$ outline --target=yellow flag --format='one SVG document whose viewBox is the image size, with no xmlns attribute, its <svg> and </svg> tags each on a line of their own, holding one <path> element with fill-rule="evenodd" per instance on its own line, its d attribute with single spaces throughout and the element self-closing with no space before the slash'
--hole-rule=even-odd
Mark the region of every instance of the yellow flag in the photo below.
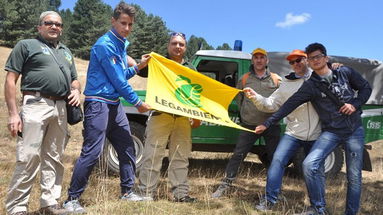
<svg viewBox="0 0 383 215">
<path fill-rule="evenodd" d="M 228 86 L 175 62 L 153 52 L 152 51 L 149 63 L 149 71 L 147 88 L 146 101 L 152 108 L 161 111 L 197 119 L 221 125 L 249 131 L 252 131 L 243 127 L 235 123 L 229 118 L 228 109 L 229 105 L 234 98 L 240 91 L 240 90 Z"/>
</svg>

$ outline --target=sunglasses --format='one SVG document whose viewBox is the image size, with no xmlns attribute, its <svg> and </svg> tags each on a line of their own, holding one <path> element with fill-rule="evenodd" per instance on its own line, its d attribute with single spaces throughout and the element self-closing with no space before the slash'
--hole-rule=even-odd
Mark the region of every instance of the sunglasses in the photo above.
<svg viewBox="0 0 383 215">
<path fill-rule="evenodd" d="M 170 34 L 171 37 L 180 36 L 184 39 L 186 40 L 186 35 L 183 33 L 178 32 L 174 32 Z"/>
<path fill-rule="evenodd" d="M 323 54 L 319 54 L 314 56 L 308 57 L 309 62 L 310 61 L 318 60 L 325 56 L 324 54 Z"/>
<path fill-rule="evenodd" d="M 303 58 L 298 58 L 295 60 L 289 61 L 290 66 L 291 65 L 294 65 L 296 63 L 300 63 L 301 62 Z"/>
<path fill-rule="evenodd" d="M 54 25 L 59 28 L 63 27 L 63 24 L 61 23 L 49 21 L 45 21 L 42 23 L 46 26 L 51 27 Z"/>
</svg>

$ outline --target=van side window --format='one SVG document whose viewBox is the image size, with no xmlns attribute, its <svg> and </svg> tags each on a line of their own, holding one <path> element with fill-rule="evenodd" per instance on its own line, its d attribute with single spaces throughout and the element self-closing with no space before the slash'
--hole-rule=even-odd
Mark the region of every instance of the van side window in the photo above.
<svg viewBox="0 0 383 215">
<path fill-rule="evenodd" d="M 207 76 L 223 83 L 229 86 L 234 87 L 236 86 L 237 80 L 238 63 L 230 61 L 205 60 L 201 60 L 197 67 L 197 71 Z"/>
</svg>

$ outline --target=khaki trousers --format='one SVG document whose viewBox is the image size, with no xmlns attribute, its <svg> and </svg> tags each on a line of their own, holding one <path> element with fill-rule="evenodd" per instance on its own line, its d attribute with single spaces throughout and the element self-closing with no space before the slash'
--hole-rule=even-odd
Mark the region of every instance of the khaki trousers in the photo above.
<svg viewBox="0 0 383 215">
<path fill-rule="evenodd" d="M 40 207 L 44 207 L 58 204 L 57 200 L 61 194 L 61 186 L 63 178 L 64 168 L 62 161 L 62 156 L 68 140 L 67 122 L 66 113 L 65 101 L 61 100 L 56 101 L 32 95 L 25 95 L 23 99 L 23 104 L 21 110 L 21 115 L 23 123 L 23 128 L 22 137 L 18 137 L 16 152 L 16 164 L 13 176 L 10 184 L 6 201 L 6 206 L 7 212 L 11 214 L 21 211 L 27 211 L 28 202 L 33 183 L 39 171 L 41 175 L 40 185 L 41 189 Z"/>
<path fill-rule="evenodd" d="M 165 155 L 165 151 L 167 144 L 169 149 L 169 155 L 168 178 L 171 184 L 172 191 L 175 198 L 180 198 L 188 195 L 189 187 L 187 180 L 188 168 L 189 163 L 188 159 L 191 152 L 191 126 L 188 118 L 178 116 L 174 117 L 172 114 L 162 113 L 160 115 L 152 116 L 149 118 L 146 130 L 146 138 L 143 159 L 143 163 L 140 169 L 139 178 L 139 189 L 141 193 L 148 195 L 152 195 L 157 186 L 160 176 L 162 161 Z"/>
</svg>

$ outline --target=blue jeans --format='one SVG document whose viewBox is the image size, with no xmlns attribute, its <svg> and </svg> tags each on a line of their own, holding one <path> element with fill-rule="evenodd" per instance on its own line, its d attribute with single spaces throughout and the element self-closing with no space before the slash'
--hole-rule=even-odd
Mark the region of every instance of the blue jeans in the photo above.
<svg viewBox="0 0 383 215">
<path fill-rule="evenodd" d="M 281 139 L 274 154 L 271 164 L 268 170 L 267 176 L 266 193 L 265 197 L 268 202 L 277 203 L 279 193 L 281 192 L 282 178 L 284 174 L 285 168 L 288 164 L 291 159 L 295 154 L 300 147 L 303 147 L 305 154 L 308 154 L 312 145 L 314 144 L 314 141 L 303 141 L 289 135 L 285 134 Z"/>
<path fill-rule="evenodd" d="M 133 139 L 132 140 L 130 129 L 129 122 L 125 114 L 122 104 L 114 105 L 96 101 L 85 101 L 84 106 L 84 134 L 83 132 L 84 142 L 82 147 L 81 154 L 76 163 L 74 168 L 70 185 L 68 192 L 68 199 L 78 199 L 84 191 L 88 181 L 88 179 L 94 166 L 97 162 L 102 152 L 106 137 L 109 140 L 118 154 L 120 173 L 121 194 L 131 192 L 134 185 L 135 177 L 135 151 Z"/>
<path fill-rule="evenodd" d="M 347 170 L 347 179 L 348 181 L 346 207 L 345 214 L 350 215 L 357 214 L 360 204 L 362 173 L 364 142 L 364 130 L 362 126 L 359 126 L 350 136 L 344 137 L 330 132 L 324 131 L 312 147 L 309 154 L 308 154 L 303 163 L 303 170 L 311 205 L 316 208 L 319 212 L 324 211 L 325 205 L 325 185 L 322 181 L 323 175 L 318 171 L 319 167 L 323 164 L 327 155 L 331 153 L 339 143 L 345 143 L 345 150 Z"/>
</svg>

